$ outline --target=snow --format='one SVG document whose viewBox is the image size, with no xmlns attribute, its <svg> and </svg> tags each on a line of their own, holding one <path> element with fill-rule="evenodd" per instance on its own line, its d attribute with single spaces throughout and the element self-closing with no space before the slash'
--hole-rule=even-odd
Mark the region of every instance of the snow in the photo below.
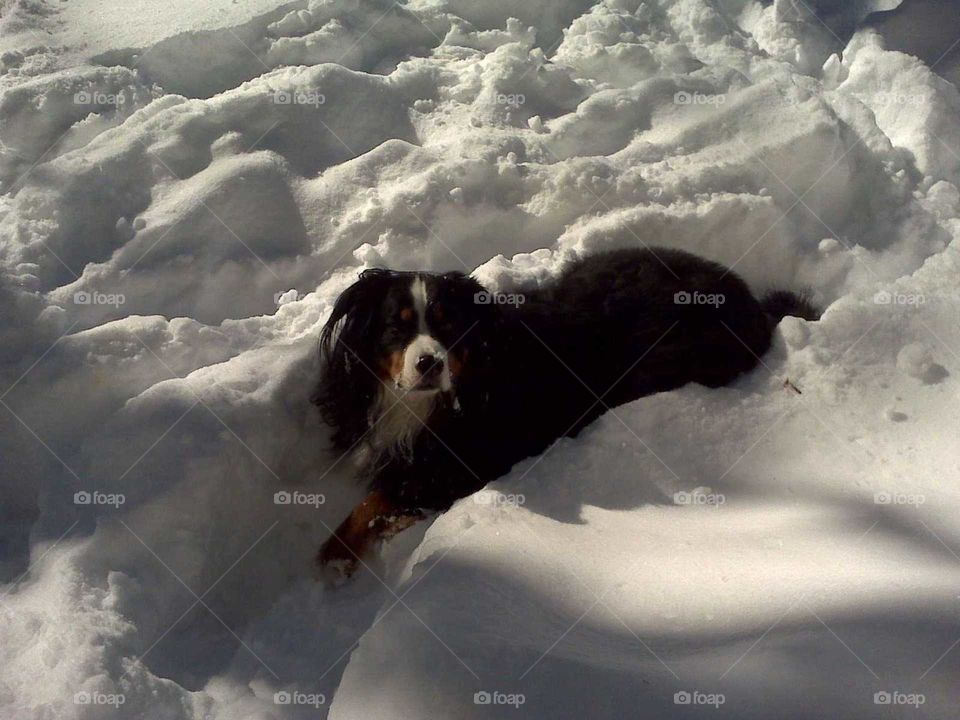
<svg viewBox="0 0 960 720">
<path fill-rule="evenodd" d="M 957 705 L 960 470 L 954 429 L 959 421 L 960 95 L 934 64 L 892 49 L 882 26 L 857 30 L 846 45 L 804 3 L 688 0 L 539 1 L 461 0 L 186 3 L 15 0 L 0 15 L 0 658 L 0 716 L 16 720 L 563 717 L 954 717 Z M 826 313 L 818 323 L 786 318 L 762 366 L 727 389 L 689 387 L 623 405 L 439 516 L 401 534 L 352 582 L 334 589 L 314 581 L 310 561 L 322 541 L 362 495 L 309 403 L 318 332 L 339 292 L 366 266 L 472 271 L 492 292 L 550 279 L 567 258 L 601 249 L 645 244 L 684 248 L 734 267 L 755 290 L 807 288 Z M 896 3 L 851 4 L 847 24 Z"/>
</svg>

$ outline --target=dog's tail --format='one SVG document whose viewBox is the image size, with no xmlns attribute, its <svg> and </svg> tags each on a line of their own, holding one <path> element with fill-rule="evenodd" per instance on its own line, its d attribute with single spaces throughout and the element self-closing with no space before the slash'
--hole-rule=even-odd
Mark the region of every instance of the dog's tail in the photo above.
<svg viewBox="0 0 960 720">
<path fill-rule="evenodd" d="M 807 293 L 798 294 L 790 291 L 780 290 L 767 293 L 761 301 L 761 306 L 770 317 L 775 325 L 786 316 L 795 316 L 810 321 L 818 320 L 822 312 L 811 302 Z"/>
</svg>

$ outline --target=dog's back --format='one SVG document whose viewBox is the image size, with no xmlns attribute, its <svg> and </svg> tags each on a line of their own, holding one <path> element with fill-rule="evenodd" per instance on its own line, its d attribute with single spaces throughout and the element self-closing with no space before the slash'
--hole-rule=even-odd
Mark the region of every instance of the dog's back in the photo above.
<svg viewBox="0 0 960 720">
<path fill-rule="evenodd" d="M 718 264 L 676 249 L 655 248 L 618 250 L 594 254 L 569 265 L 554 284 L 533 294 L 532 303 L 519 309 L 524 322 L 565 365 L 610 406 L 693 382 L 712 387 L 723 386 L 757 365 L 761 356 L 769 349 L 774 326 L 786 313 L 815 318 L 816 312 L 804 299 L 786 291 L 776 292 L 760 303 L 737 274 Z"/>
</svg>

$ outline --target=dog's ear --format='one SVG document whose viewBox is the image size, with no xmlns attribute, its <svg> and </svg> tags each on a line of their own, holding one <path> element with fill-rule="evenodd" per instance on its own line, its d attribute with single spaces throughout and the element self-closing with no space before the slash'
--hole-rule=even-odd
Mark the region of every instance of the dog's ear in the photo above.
<svg viewBox="0 0 960 720">
<path fill-rule="evenodd" d="M 458 272 L 449 272 L 444 275 L 446 296 L 446 301 L 459 308 L 464 309 L 462 321 L 465 334 L 458 340 L 457 349 L 468 358 L 463 365 L 457 386 L 457 397 L 464 412 L 476 412 L 487 406 L 490 388 L 490 373 L 493 368 L 499 347 L 504 343 L 509 343 L 503 338 L 506 326 L 502 308 L 490 301 L 491 293 L 474 277 Z"/>
<path fill-rule="evenodd" d="M 372 330 L 393 276 L 391 271 L 379 269 L 362 271 L 358 280 L 339 296 L 320 336 L 321 376 L 312 400 L 319 406 L 323 419 L 335 429 L 333 437 L 335 445 L 350 444 L 366 430 L 367 414 L 376 394 L 378 379 L 369 365 L 374 357 L 377 339 Z"/>
<path fill-rule="evenodd" d="M 321 333 L 321 354 L 327 357 L 336 340 L 348 327 L 352 336 L 363 330 L 368 329 L 383 298 L 393 273 L 384 269 L 369 269 L 361 272 L 357 281 L 340 294 Z M 342 322 L 344 327 L 337 328 Z"/>
</svg>

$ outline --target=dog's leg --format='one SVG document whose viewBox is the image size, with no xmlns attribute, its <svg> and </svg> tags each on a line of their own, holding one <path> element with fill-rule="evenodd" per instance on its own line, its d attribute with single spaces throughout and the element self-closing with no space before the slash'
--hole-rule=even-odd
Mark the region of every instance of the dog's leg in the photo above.
<svg viewBox="0 0 960 720">
<path fill-rule="evenodd" d="M 422 513 L 399 507 L 385 496 L 381 491 L 374 490 L 349 515 L 320 549 L 316 561 L 320 567 L 333 573 L 335 577 L 346 578 L 355 572 L 363 558 L 377 541 L 388 539 L 422 519 Z"/>
</svg>

